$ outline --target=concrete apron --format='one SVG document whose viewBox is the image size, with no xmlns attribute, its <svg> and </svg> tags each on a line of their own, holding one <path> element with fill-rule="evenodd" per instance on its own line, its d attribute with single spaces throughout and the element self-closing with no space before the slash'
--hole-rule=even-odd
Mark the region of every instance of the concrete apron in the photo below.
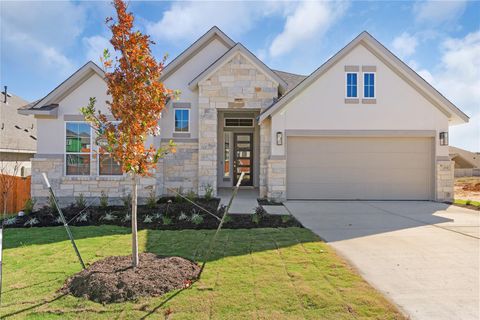
<svg viewBox="0 0 480 320">
<path fill-rule="evenodd" d="M 324 239 L 352 264 L 367 281 L 383 293 L 413 319 L 480 319 L 480 282 L 479 278 L 480 242 L 479 238 L 480 222 L 480 212 L 439 203 L 414 201 L 319 201 L 317 202 L 286 202 L 286 206 L 297 219 Z"/>
</svg>

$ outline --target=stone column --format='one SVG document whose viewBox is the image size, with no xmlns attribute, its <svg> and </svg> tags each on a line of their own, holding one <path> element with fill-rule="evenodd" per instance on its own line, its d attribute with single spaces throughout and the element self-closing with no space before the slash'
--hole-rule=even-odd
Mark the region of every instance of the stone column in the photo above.
<svg viewBox="0 0 480 320">
<path fill-rule="evenodd" d="M 286 200 L 286 159 L 282 157 L 277 159 L 276 158 L 272 158 L 267 161 L 268 172 L 267 173 L 267 197 L 273 200 L 282 201 Z"/>
<path fill-rule="evenodd" d="M 268 164 L 267 162 L 270 156 L 271 144 L 271 119 L 266 119 L 260 126 L 260 157 L 259 180 L 259 196 L 262 198 L 267 196 L 267 189 L 268 183 L 267 179 L 268 175 Z"/>
<path fill-rule="evenodd" d="M 436 201 L 445 202 L 452 202 L 454 199 L 454 162 L 450 160 L 436 160 Z"/>
</svg>

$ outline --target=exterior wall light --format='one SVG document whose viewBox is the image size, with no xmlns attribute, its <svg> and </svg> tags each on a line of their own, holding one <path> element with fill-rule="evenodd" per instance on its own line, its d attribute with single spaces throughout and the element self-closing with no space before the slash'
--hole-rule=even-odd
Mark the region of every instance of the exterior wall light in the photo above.
<svg viewBox="0 0 480 320">
<path fill-rule="evenodd" d="M 448 146 L 449 143 L 448 138 L 448 132 L 440 132 L 439 137 L 439 141 L 441 146 Z"/>
<path fill-rule="evenodd" d="M 282 145 L 283 143 L 283 133 L 281 132 L 277 132 L 276 135 L 276 144 L 278 145 Z"/>
</svg>

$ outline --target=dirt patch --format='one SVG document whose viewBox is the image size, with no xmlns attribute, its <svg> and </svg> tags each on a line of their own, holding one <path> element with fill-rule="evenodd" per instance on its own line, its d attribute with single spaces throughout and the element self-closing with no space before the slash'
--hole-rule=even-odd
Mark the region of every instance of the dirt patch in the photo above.
<svg viewBox="0 0 480 320">
<path fill-rule="evenodd" d="M 161 257 L 151 253 L 143 253 L 139 255 L 140 262 L 138 267 L 134 270 L 131 266 L 131 256 L 116 256 L 97 261 L 86 269 L 68 279 L 60 291 L 70 293 L 77 297 L 84 297 L 93 301 L 101 303 L 107 303 L 122 302 L 128 300 L 133 300 L 143 296 L 159 296 L 173 290 L 188 287 L 192 280 L 196 279 L 200 270 L 200 266 L 189 260 L 179 257 Z"/>
<path fill-rule="evenodd" d="M 480 191 L 480 183 L 475 183 L 477 184 L 467 184 L 462 187 L 462 190 L 467 191 Z"/>
<path fill-rule="evenodd" d="M 480 201 L 480 177 L 463 177 L 455 179 L 455 199 L 460 199 L 476 201 Z"/>
</svg>

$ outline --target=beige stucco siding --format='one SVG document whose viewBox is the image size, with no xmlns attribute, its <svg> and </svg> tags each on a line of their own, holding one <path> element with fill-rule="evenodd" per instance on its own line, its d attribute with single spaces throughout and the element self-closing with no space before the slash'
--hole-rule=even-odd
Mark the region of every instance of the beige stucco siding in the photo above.
<svg viewBox="0 0 480 320">
<path fill-rule="evenodd" d="M 283 132 L 290 129 L 323 130 L 433 130 L 437 132 L 448 131 L 448 120 L 446 116 L 426 99 L 367 49 L 363 46 L 359 45 L 295 98 L 279 111 L 273 114 L 272 121 L 272 135 L 279 131 Z M 376 66 L 376 104 L 365 104 L 361 102 L 363 89 L 361 72 L 359 75 L 359 103 L 345 103 L 345 67 L 353 65 L 359 66 L 361 71 L 361 66 Z M 284 146 L 278 146 L 274 144 L 272 148 L 272 155 L 284 155 Z M 448 147 L 438 146 L 437 142 L 436 155 L 443 156 L 448 156 Z"/>
</svg>

